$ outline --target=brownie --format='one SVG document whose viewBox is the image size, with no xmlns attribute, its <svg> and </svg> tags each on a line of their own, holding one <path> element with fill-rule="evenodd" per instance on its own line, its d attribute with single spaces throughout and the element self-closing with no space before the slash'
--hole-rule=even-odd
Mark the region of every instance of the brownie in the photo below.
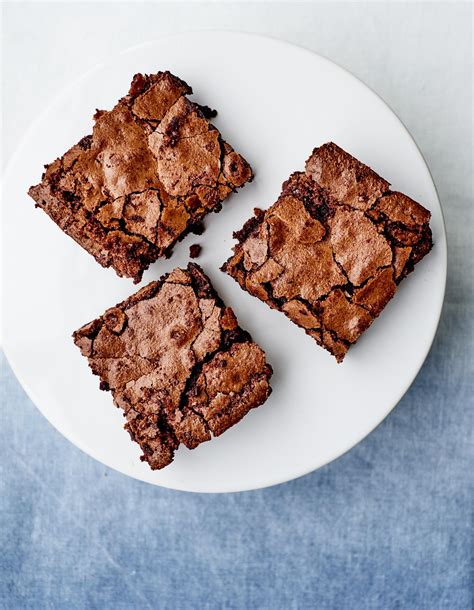
<svg viewBox="0 0 474 610">
<path fill-rule="evenodd" d="M 178 268 L 156 281 L 149 284 L 123 302 L 108 310 L 99 318 L 84 326 L 73 334 L 74 341 L 88 361 L 93 373 L 99 376 L 101 389 L 111 391 L 115 404 L 123 409 L 127 422 L 125 427 L 143 451 L 142 461 L 147 461 L 152 469 L 161 469 L 172 462 L 175 451 L 181 443 L 192 449 L 213 436 L 218 436 L 245 416 L 249 410 L 263 404 L 271 392 L 269 384 L 273 369 L 266 362 L 265 353 L 238 324 L 232 309 L 225 306 L 198 264 L 190 263 L 186 270 Z"/>
<path fill-rule="evenodd" d="M 113 267 L 119 276 L 130 277 L 138 282 L 146 268 L 158 258 L 170 256 L 174 244 L 195 228 L 198 232 L 203 226 L 199 223 L 208 212 L 220 210 L 222 200 L 253 177 L 248 163 L 223 140 L 218 130 L 208 122 L 207 118 L 216 114 L 208 108 L 195 104 L 185 97 L 193 92 L 186 83 L 167 71 L 150 75 L 135 74 L 128 94 L 119 101 L 111 111 L 96 111 L 93 134 L 83 138 L 60 158 L 48 165 L 40 183 L 29 189 L 29 195 L 61 228 L 91 254 L 103 267 Z"/>
<path fill-rule="evenodd" d="M 390 184 L 371 169 L 332 142 L 315 149 L 306 163 L 305 172 L 294 172 L 284 184 L 278 200 L 267 211 L 255 210 L 255 215 L 234 236 L 238 241 L 233 255 L 222 268 L 251 294 L 284 313 L 341 362 L 349 349 L 379 314 L 393 296 L 399 283 L 432 248 L 432 237 L 429 225 L 430 212 L 406 195 L 390 190 Z"/>
</svg>

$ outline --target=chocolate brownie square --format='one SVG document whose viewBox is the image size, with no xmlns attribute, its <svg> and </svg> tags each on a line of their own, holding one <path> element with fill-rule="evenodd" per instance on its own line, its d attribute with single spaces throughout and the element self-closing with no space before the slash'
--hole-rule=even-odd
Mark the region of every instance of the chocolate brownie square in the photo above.
<svg viewBox="0 0 474 610">
<path fill-rule="evenodd" d="M 175 451 L 181 443 L 192 449 L 213 436 L 218 436 L 245 416 L 249 410 L 263 404 L 271 392 L 269 384 L 273 369 L 266 362 L 265 353 L 238 324 L 231 308 L 226 307 L 199 266 L 190 262 L 186 270 L 179 268 L 146 286 L 123 302 L 108 310 L 99 318 L 84 326 L 73 334 L 74 341 L 88 361 L 93 373 L 99 376 L 101 389 L 111 391 L 115 404 L 123 409 L 127 422 L 125 427 L 143 451 L 142 461 L 147 461 L 152 469 L 161 469 L 172 462 Z"/>
<path fill-rule="evenodd" d="M 83 138 L 60 158 L 48 165 L 40 183 L 29 189 L 29 195 L 62 229 L 91 254 L 103 267 L 113 267 L 119 276 L 132 277 L 137 283 L 147 267 L 159 257 L 169 256 L 175 243 L 191 231 L 200 227 L 200 222 L 207 213 L 220 210 L 222 201 L 233 191 L 253 178 L 249 164 L 223 140 L 219 131 L 206 120 L 215 113 L 192 102 L 186 97 L 193 90 L 186 83 L 168 72 L 160 72 L 152 75 L 135 74 L 128 94 L 119 101 L 111 111 L 96 111 L 93 134 Z"/>
<path fill-rule="evenodd" d="M 232 256 L 222 268 L 251 294 L 284 313 L 341 362 L 349 349 L 379 314 L 394 294 L 398 284 L 432 248 L 432 237 L 429 225 L 430 212 L 406 195 L 390 190 L 390 184 L 371 169 L 331 142 L 315 149 L 306 163 L 305 172 L 294 172 L 283 185 L 280 197 L 267 211 L 255 210 L 255 215 L 234 236 L 238 241 Z"/>
</svg>

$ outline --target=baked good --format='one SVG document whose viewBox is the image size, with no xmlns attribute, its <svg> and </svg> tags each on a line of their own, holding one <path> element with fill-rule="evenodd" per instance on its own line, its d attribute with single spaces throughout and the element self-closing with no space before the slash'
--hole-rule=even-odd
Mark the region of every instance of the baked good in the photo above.
<svg viewBox="0 0 474 610">
<path fill-rule="evenodd" d="M 127 422 L 125 427 L 144 452 L 142 458 L 153 469 L 160 469 L 172 462 L 175 451 L 181 443 L 191 449 L 214 436 L 218 436 L 245 416 L 249 410 L 264 403 L 271 391 L 269 380 L 272 374 L 271 366 L 266 363 L 265 353 L 238 324 L 231 308 L 226 307 L 199 266 L 191 262 L 186 270 L 178 268 L 159 280 L 149 284 L 123 302 L 108 310 L 99 318 L 84 326 L 73 334 L 74 341 L 88 361 L 93 373 L 99 376 L 101 389 L 111 391 L 115 404 L 123 409 Z"/>
<path fill-rule="evenodd" d="M 201 229 L 200 222 L 207 213 L 220 210 L 222 200 L 253 177 L 248 163 L 223 140 L 219 131 L 206 120 L 215 113 L 206 107 L 195 104 L 185 97 L 193 91 L 186 83 L 167 71 L 150 75 L 135 74 L 128 94 L 119 101 L 111 111 L 96 111 L 93 134 L 83 138 L 60 158 L 48 165 L 40 183 L 29 189 L 29 195 L 62 229 L 91 254 L 104 267 L 113 267 L 119 276 L 130 277 L 138 282 L 146 268 L 159 257 L 170 256 L 174 244 L 189 232 Z"/>
<path fill-rule="evenodd" d="M 340 361 L 394 295 L 397 285 L 431 249 L 430 212 L 406 195 L 390 190 L 390 184 L 371 169 L 332 142 L 315 149 L 306 163 L 305 171 L 293 173 L 283 185 L 281 194 L 276 203 L 265 212 L 255 209 L 255 215 L 234 236 L 238 241 L 233 255 L 222 268 L 251 294 L 284 313 Z"/>
</svg>

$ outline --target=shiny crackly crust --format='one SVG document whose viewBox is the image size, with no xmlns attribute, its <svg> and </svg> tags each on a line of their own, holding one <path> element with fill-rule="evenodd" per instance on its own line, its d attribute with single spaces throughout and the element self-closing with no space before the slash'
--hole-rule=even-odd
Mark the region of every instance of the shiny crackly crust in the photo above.
<svg viewBox="0 0 474 610">
<path fill-rule="evenodd" d="M 245 290 L 284 313 L 340 361 L 394 295 L 397 285 L 431 249 L 430 212 L 407 196 L 389 189 L 390 185 L 368 167 L 334 144 L 330 143 L 315 149 L 306 163 L 305 172 L 295 172 L 283 185 L 282 192 L 276 203 L 266 211 L 256 210 L 255 214 L 235 236 L 238 240 L 233 256 L 223 265 L 223 270 L 236 279 Z"/>
<path fill-rule="evenodd" d="M 121 99 L 111 111 L 97 111 L 92 135 L 85 137 L 61 158 L 48 165 L 40 183 L 28 189 L 30 196 L 63 230 L 94 256 L 102 266 L 114 268 L 118 275 L 140 280 L 144 270 L 159 257 L 169 256 L 175 243 L 196 227 L 207 213 L 220 210 L 222 200 L 253 177 L 249 164 L 223 140 L 219 131 L 206 120 L 215 113 L 188 100 L 191 89 L 186 83 L 168 72 L 161 72 L 152 75 L 135 75 L 128 95 Z"/>
<path fill-rule="evenodd" d="M 232 310 L 225 306 L 198 265 L 190 263 L 186 270 L 178 269 L 149 284 L 123 302 L 108 310 L 99 318 L 84 326 L 73 334 L 74 341 L 88 361 L 93 373 L 101 378 L 101 389 L 111 391 L 116 405 L 123 409 L 127 422 L 125 427 L 143 451 L 142 460 L 147 461 L 152 469 L 160 469 L 172 462 L 175 451 L 181 442 L 191 449 L 217 435 L 236 423 L 250 410 L 264 403 L 272 390 L 268 384 L 273 370 L 266 362 L 264 352 L 238 324 Z"/>
</svg>

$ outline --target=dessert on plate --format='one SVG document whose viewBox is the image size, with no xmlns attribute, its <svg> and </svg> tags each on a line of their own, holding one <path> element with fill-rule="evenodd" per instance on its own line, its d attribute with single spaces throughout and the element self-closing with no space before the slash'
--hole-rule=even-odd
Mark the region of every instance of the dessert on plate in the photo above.
<svg viewBox="0 0 474 610">
<path fill-rule="evenodd" d="M 93 373 L 99 376 L 101 389 L 110 391 L 117 406 L 123 409 L 127 422 L 125 427 L 143 451 L 142 459 L 153 469 L 161 469 L 172 462 L 175 451 L 181 443 L 191 449 L 214 436 L 218 436 L 241 419 L 252 409 L 264 403 L 271 392 L 269 381 L 273 369 L 266 362 L 265 353 L 238 324 L 232 309 L 225 306 L 198 264 L 190 263 L 186 269 L 177 269 L 146 286 L 73 334 L 74 341 L 88 361 Z"/>
<path fill-rule="evenodd" d="M 47 166 L 40 183 L 29 188 L 29 194 L 60 228 L 91 254 L 103 267 L 113 267 L 118 275 L 140 281 L 144 270 L 159 257 L 169 257 L 175 244 L 190 232 L 199 232 L 202 228 L 201 220 L 210 212 L 219 211 L 222 203 L 231 193 L 252 179 L 252 171 L 248 163 L 224 141 L 220 133 L 207 119 L 216 114 L 208 108 L 192 103 L 187 96 L 193 91 L 185 82 L 167 71 L 149 75 L 135 74 L 128 93 L 109 111 L 98 110 L 94 116 L 95 122 L 92 135 L 85 136 L 61 157 Z"/>
<path fill-rule="evenodd" d="M 333 143 L 328 143 L 315 149 L 307 161 L 304 172 L 294 172 L 284 184 L 278 200 L 266 212 L 256 208 L 255 214 L 234 236 L 238 241 L 233 255 L 221 268 L 240 283 L 241 287 L 273 308 L 281 311 L 341 362 L 349 349 L 380 313 L 395 293 L 397 286 L 433 246 L 429 223 L 430 212 L 408 196 L 390 189 L 390 184 L 367 166 Z"/>
</svg>

